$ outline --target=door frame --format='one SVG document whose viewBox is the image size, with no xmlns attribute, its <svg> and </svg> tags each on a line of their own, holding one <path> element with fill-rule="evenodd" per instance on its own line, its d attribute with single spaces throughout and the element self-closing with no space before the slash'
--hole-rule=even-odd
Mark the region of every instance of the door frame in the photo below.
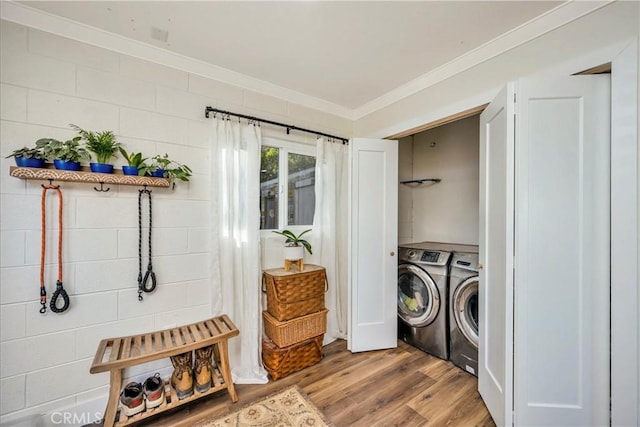
<svg viewBox="0 0 640 427">
<path fill-rule="evenodd" d="M 612 59 L 611 87 L 612 91 L 611 116 L 611 302 L 611 425 L 640 425 L 640 409 L 637 404 L 640 399 L 640 272 L 638 266 L 640 239 L 639 229 L 640 219 L 638 210 L 640 178 L 638 163 L 640 112 L 638 94 L 640 82 L 640 38 L 635 38 Z"/>
</svg>

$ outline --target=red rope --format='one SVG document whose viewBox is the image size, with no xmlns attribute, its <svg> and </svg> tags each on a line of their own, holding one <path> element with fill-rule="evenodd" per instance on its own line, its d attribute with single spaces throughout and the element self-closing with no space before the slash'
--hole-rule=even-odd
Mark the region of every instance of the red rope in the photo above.
<svg viewBox="0 0 640 427">
<path fill-rule="evenodd" d="M 58 237 L 58 282 L 62 282 L 62 244 L 63 222 L 63 200 L 62 193 L 58 186 L 50 185 L 43 186 L 41 201 L 41 205 L 42 219 L 41 223 L 42 227 L 41 240 L 42 241 L 41 252 L 40 284 L 41 290 L 45 288 L 44 272 L 45 264 L 46 240 L 46 194 L 48 189 L 56 190 L 59 198 Z M 46 303 L 46 293 L 41 292 L 40 303 Z"/>
</svg>

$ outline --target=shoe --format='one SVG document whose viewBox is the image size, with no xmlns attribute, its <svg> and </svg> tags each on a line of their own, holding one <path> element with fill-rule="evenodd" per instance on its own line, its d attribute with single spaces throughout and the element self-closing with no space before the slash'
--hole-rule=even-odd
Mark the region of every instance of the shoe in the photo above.
<svg viewBox="0 0 640 427">
<path fill-rule="evenodd" d="M 146 400 L 146 409 L 154 408 L 162 404 L 164 400 L 164 382 L 160 376 L 157 372 L 154 376 L 147 378 L 143 384 L 143 390 Z"/>
<path fill-rule="evenodd" d="M 198 392 L 204 392 L 210 389 L 212 384 L 213 367 L 211 361 L 213 350 L 213 346 L 208 346 L 208 347 L 197 349 L 195 351 L 195 362 L 194 371 L 195 387 Z"/>
<path fill-rule="evenodd" d="M 171 379 L 171 385 L 176 392 L 178 399 L 183 399 L 193 394 L 193 381 L 192 374 L 193 376 L 192 363 L 192 353 L 190 352 L 179 354 L 180 355 L 170 356 L 174 369 Z"/>
<path fill-rule="evenodd" d="M 123 389 L 120 396 L 120 401 L 122 405 L 122 410 L 125 415 L 129 417 L 139 413 L 145 410 L 145 400 L 143 394 L 141 383 L 130 382 Z"/>
</svg>

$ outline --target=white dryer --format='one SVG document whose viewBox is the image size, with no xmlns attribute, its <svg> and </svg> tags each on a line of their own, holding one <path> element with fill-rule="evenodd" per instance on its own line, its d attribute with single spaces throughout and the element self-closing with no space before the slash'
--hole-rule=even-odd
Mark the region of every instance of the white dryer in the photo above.
<svg viewBox="0 0 640 427">
<path fill-rule="evenodd" d="M 478 344 L 479 340 L 478 333 L 479 320 L 478 315 L 478 253 L 460 253 L 456 252 L 453 255 L 450 267 L 449 302 L 450 354 L 451 362 L 477 377 L 478 361 Z"/>
<path fill-rule="evenodd" d="M 447 293 L 449 260 L 453 254 L 449 251 L 429 248 L 428 244 L 409 244 L 399 247 L 398 286 L 397 294 L 398 316 L 398 338 L 426 352 L 443 359 L 448 359 Z"/>
</svg>

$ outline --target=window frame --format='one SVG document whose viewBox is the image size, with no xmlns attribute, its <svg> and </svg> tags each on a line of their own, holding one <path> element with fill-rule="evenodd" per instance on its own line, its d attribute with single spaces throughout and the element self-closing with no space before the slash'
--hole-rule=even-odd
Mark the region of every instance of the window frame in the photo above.
<svg viewBox="0 0 640 427">
<path fill-rule="evenodd" d="M 287 220 L 288 194 L 287 190 L 288 180 L 288 156 L 290 153 L 314 157 L 317 162 L 317 157 L 316 146 L 304 143 L 281 139 L 274 137 L 263 137 L 262 143 L 262 147 L 273 147 L 279 149 L 278 168 L 278 228 L 272 229 L 260 229 L 261 235 L 271 234 L 273 230 L 281 230 L 286 229 L 290 230 L 296 234 L 305 230 L 312 228 L 312 224 L 306 225 L 287 225 Z"/>
</svg>

